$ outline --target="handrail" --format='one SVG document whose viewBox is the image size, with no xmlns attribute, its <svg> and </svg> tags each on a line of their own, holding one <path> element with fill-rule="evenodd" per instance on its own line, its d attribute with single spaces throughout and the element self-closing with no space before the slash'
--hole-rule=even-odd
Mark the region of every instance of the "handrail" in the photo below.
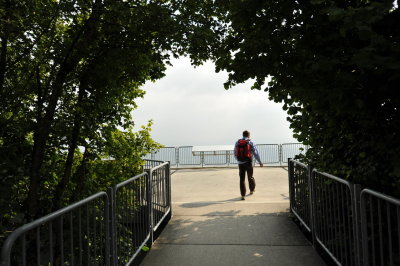
<svg viewBox="0 0 400 266">
<path fill-rule="evenodd" d="M 6 265 L 10 265 L 10 256 L 13 245 L 18 238 L 23 234 L 31 230 L 36 228 L 44 223 L 52 221 L 59 217 L 88 203 L 98 198 L 105 196 L 105 205 L 108 206 L 109 202 L 108 196 L 106 192 L 99 192 L 82 200 L 72 204 L 45 216 L 37 219 L 18 228 L 11 233 L 7 238 L 4 243 L 2 248 L 1 253 L 2 262 Z"/>
<path fill-rule="evenodd" d="M 290 210 L 309 231 L 313 240 L 313 246 L 325 252 L 336 265 L 394 265 L 400 263 L 400 251 L 397 247 L 400 243 L 400 199 L 378 192 L 369 188 L 361 190 L 359 185 L 330 174 L 309 168 L 306 164 L 290 159 L 288 163 L 290 202 Z M 297 165 L 303 168 L 302 172 L 294 171 Z M 309 225 L 303 218 L 308 219 L 309 214 Z M 308 177 L 304 177 L 306 169 Z"/>
<path fill-rule="evenodd" d="M 36 239 L 33 243 L 36 247 L 36 258 L 39 264 L 45 255 L 45 261 L 54 262 L 53 251 L 58 252 L 57 244 L 53 239 L 53 227 L 54 220 L 59 218 L 60 222 L 61 242 L 61 255 L 61 261 L 67 260 L 74 265 L 79 258 L 82 264 L 82 248 L 79 243 L 80 252 L 75 250 L 79 247 L 74 245 L 75 240 L 74 231 L 79 231 L 78 242 L 88 241 L 87 237 L 94 232 L 94 237 L 89 239 L 93 245 L 94 256 L 89 255 L 88 262 L 90 257 L 98 262 L 100 258 L 105 265 L 116 265 L 120 263 L 120 258 L 117 253 L 118 245 L 116 235 L 122 228 L 124 236 L 138 235 L 136 230 L 140 231 L 139 235 L 147 235 L 147 237 L 136 239 L 141 241 L 140 246 L 135 246 L 137 242 L 129 244 L 136 249 L 124 249 L 124 258 L 129 258 L 128 263 L 134 262 L 142 247 L 153 243 L 153 233 L 158 230 L 159 226 L 162 222 L 168 221 L 171 216 L 171 187 L 169 162 L 152 160 L 152 162 L 160 163 L 147 171 L 130 178 L 107 189 L 107 192 L 99 192 L 82 200 L 19 227 L 8 236 L 1 249 L 0 266 L 11 266 L 11 260 L 19 251 L 13 250 L 16 246 L 16 241 L 21 239 L 23 252 L 34 246 L 25 246 L 26 233 L 36 230 L 32 235 L 32 239 Z M 82 220 L 90 231 L 85 231 L 81 234 L 81 212 L 82 206 L 86 206 L 86 212 L 87 218 Z M 48 231 L 43 231 L 49 234 L 49 239 L 41 237 L 42 225 L 48 225 Z M 142 216 L 138 221 L 131 213 L 126 213 L 126 207 Z M 69 242 L 69 257 L 64 255 L 62 246 Z M 127 225 L 142 221 L 146 223 L 133 229 Z M 156 180 L 152 181 L 151 174 L 162 170 L 162 175 L 157 174 Z M 42 245 L 50 245 L 50 253 L 46 254 Z M 154 207 L 158 212 L 155 222 L 152 217 Z M 153 182 L 162 183 L 162 188 L 159 184 L 152 192 Z M 123 204 L 125 212 L 119 212 L 118 204 Z M 101 205 L 91 203 L 98 199 L 102 199 Z M 68 224 L 63 224 L 64 216 L 69 217 Z M 121 200 L 117 194 L 120 190 L 124 194 Z M 73 219 L 80 219 L 76 228 Z M 96 251 L 101 251 L 101 257 L 96 256 Z M 89 227 L 89 216 L 90 218 L 93 228 Z M 78 259 L 75 255 L 76 251 L 81 255 Z M 126 187 L 129 192 L 125 193 L 122 187 Z M 164 198 L 167 203 L 157 201 Z M 158 193 L 155 198 L 152 193 Z M 123 219 L 117 218 L 119 214 Z M 66 231 L 62 226 L 67 226 Z M 101 237 L 101 242 L 96 242 Z M 144 179 L 138 183 L 135 181 Z M 21 259 L 25 260 L 25 254 Z M 131 233 L 126 231 L 132 229 Z M 64 229 L 67 233 L 63 235 Z M 96 239 L 96 229 L 98 234 Z M 126 254 L 127 251 L 132 253 Z"/>
</svg>

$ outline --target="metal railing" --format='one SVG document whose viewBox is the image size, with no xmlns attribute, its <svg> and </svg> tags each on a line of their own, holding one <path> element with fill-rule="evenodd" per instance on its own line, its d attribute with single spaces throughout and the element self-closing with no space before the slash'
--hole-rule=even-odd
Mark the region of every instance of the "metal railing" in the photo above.
<svg viewBox="0 0 400 266">
<path fill-rule="evenodd" d="M 347 181 L 326 173 L 322 173 L 313 169 L 312 174 L 313 205 L 314 233 L 315 239 L 318 243 L 330 256 L 338 265 L 356 265 L 357 252 L 355 222 L 355 217 L 354 198 L 352 184 Z"/>
<path fill-rule="evenodd" d="M 188 167 L 222 166 L 236 165 L 237 162 L 232 151 L 201 152 L 197 155 L 193 155 L 192 150 L 193 146 L 182 146 L 178 147 L 165 147 L 146 155 L 145 159 L 156 160 L 169 161 L 171 166 L 183 168 Z M 256 144 L 257 149 L 259 152 L 261 160 L 263 164 L 282 165 L 286 165 L 287 161 L 286 158 L 293 158 L 297 155 L 307 152 L 308 146 L 298 143 L 285 143 L 283 144 Z"/>
<path fill-rule="evenodd" d="M 171 216 L 171 184 L 169 163 L 154 160 L 145 162 L 144 168 L 145 172 L 107 189 L 107 192 L 100 192 L 87 198 L 18 228 L 9 235 L 2 247 L 0 266 L 19 265 L 123 265 L 132 263 L 145 245 L 151 245 L 154 240 L 153 235 L 159 228 L 160 224 L 167 221 Z"/>
<path fill-rule="evenodd" d="M 338 265 L 400 265 L 400 200 L 385 195 L 369 189 L 361 190 L 361 186 L 335 176 L 312 169 L 306 165 L 289 159 L 288 164 L 290 206 L 290 210 L 311 236 L 314 247 L 321 249 Z"/>
<path fill-rule="evenodd" d="M 400 200 L 389 196 L 384 195 L 368 189 L 364 189 L 361 193 L 361 218 L 363 253 L 363 261 L 365 265 L 400 265 Z"/>
<path fill-rule="evenodd" d="M 137 256 L 143 246 L 147 243 L 151 236 L 151 225 L 149 216 L 151 206 L 149 203 L 149 177 L 147 173 L 142 173 L 115 186 L 110 191 L 112 198 L 112 206 L 113 213 L 112 228 L 114 228 L 112 236 L 113 250 L 113 265 L 128 264 Z"/>
<path fill-rule="evenodd" d="M 109 232 L 108 228 L 109 218 L 109 199 L 107 193 L 100 192 L 87 198 L 41 218 L 24 225 L 11 233 L 3 245 L 1 256 L 2 260 L 0 265 L 52 265 L 57 262 L 61 262 L 68 265 L 110 265 L 109 258 Z"/>
<path fill-rule="evenodd" d="M 152 207 L 151 210 L 151 215 L 153 223 L 153 233 L 157 230 L 160 225 L 164 220 L 171 212 L 171 185 L 169 163 L 164 163 L 150 170 L 151 183 L 151 187 L 150 191 Z M 163 167 L 167 165 L 169 167 Z"/>
<path fill-rule="evenodd" d="M 312 232 L 311 226 L 310 199 L 311 201 L 309 186 L 310 185 L 309 178 L 308 167 L 304 164 L 299 162 L 293 161 L 289 161 L 289 188 L 290 204 L 290 208 L 292 212 L 302 224 L 308 232 Z"/>
</svg>

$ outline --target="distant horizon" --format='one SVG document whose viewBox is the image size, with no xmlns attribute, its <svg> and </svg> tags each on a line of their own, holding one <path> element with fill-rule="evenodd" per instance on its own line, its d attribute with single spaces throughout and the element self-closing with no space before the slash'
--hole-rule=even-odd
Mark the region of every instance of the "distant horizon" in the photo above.
<svg viewBox="0 0 400 266">
<path fill-rule="evenodd" d="M 250 89 L 252 85 L 251 81 L 238 85 L 226 91 L 223 85 L 229 75 L 225 72 L 215 73 L 215 68 L 213 63 L 209 61 L 198 67 L 191 66 L 189 58 L 184 58 L 170 60 L 173 65 L 166 68 L 166 76 L 155 82 L 148 82 L 142 87 L 146 92 L 143 99 L 136 99 L 138 108 L 131 113 L 138 131 L 141 125 L 146 125 L 151 118 L 154 122 L 152 127 L 151 136 L 154 140 L 166 146 L 172 147 L 180 146 L 217 145 L 229 145 L 236 142 L 244 130 L 250 130 L 251 137 L 255 144 L 262 144 L 298 143 L 293 137 L 293 133 L 289 126 L 286 113 L 282 108 L 283 104 L 268 100 L 268 92 Z"/>
<path fill-rule="evenodd" d="M 160 143 L 161 144 L 165 147 L 196 147 L 194 146 L 201 147 L 205 147 L 230 146 L 230 145 L 233 146 L 237 140 L 236 140 L 231 144 L 222 144 L 204 145 L 167 145 Z M 301 144 L 301 142 L 297 142 L 296 141 L 292 142 L 288 142 L 264 143 L 254 142 L 255 145 L 273 145 L 290 144 Z"/>
</svg>

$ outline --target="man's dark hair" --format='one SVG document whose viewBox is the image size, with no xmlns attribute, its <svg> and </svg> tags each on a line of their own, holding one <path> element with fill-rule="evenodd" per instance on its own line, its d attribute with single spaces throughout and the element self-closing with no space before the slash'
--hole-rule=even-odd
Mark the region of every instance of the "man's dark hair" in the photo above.
<svg viewBox="0 0 400 266">
<path fill-rule="evenodd" d="M 243 137 L 249 137 L 250 136 L 250 132 L 246 130 L 244 131 L 243 132 Z"/>
</svg>

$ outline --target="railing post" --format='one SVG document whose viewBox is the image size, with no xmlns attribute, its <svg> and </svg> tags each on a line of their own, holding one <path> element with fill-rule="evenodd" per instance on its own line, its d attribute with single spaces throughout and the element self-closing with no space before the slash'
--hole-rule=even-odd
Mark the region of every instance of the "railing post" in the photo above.
<svg viewBox="0 0 400 266">
<path fill-rule="evenodd" d="M 308 166 L 308 180 L 309 184 L 308 185 L 309 191 L 309 195 L 310 221 L 310 226 L 312 239 L 312 243 L 315 249 L 316 245 L 316 241 L 315 222 L 315 205 L 314 207 L 315 199 L 314 187 L 313 178 L 313 171 L 312 167 Z"/>
<path fill-rule="evenodd" d="M 282 144 L 279 144 L 278 148 L 278 152 L 279 164 L 282 165 L 283 159 L 282 148 Z M 288 161 L 288 162 L 290 161 L 290 157 Z"/>
<path fill-rule="evenodd" d="M 170 164 L 168 164 L 166 168 L 166 177 L 168 181 L 168 197 L 167 201 L 168 199 L 168 204 L 170 208 L 170 212 L 172 216 L 172 204 L 171 200 L 172 194 L 171 195 L 172 191 L 171 193 L 172 182 L 171 175 Z"/>
<path fill-rule="evenodd" d="M 288 174 L 289 190 L 290 210 L 289 208 L 290 212 L 292 212 L 293 196 L 293 183 L 292 185 L 293 177 L 293 170 L 294 170 L 292 165 L 291 164 L 291 158 L 288 158 Z"/>
<path fill-rule="evenodd" d="M 115 213 L 115 191 L 112 187 L 108 187 L 107 189 L 107 193 L 109 198 L 109 207 L 108 205 L 109 212 L 108 210 L 109 218 L 108 224 L 109 228 L 109 256 L 108 261 L 111 261 L 110 265 L 112 266 L 116 266 L 117 265 L 116 244 L 116 234 Z"/>
<path fill-rule="evenodd" d="M 148 191 L 149 217 L 150 235 L 151 246 L 153 244 L 154 238 L 153 230 L 154 226 L 153 217 L 153 200 L 152 183 L 153 169 L 150 169 L 148 176 Z"/>
<path fill-rule="evenodd" d="M 229 151 L 226 151 L 226 157 L 227 165 L 229 168 L 230 164 L 230 156 Z"/>
<path fill-rule="evenodd" d="M 360 195 L 360 212 L 361 216 L 362 234 L 362 244 L 363 264 L 367 266 L 369 265 L 368 243 L 367 221 L 366 206 L 366 202 Z"/>
<path fill-rule="evenodd" d="M 355 260 L 356 265 L 361 266 L 366 264 L 363 264 L 363 248 L 362 244 L 363 244 L 361 224 L 361 213 L 360 209 L 361 205 L 360 198 L 361 189 L 361 185 L 357 184 L 353 184 L 353 202 L 354 206 L 353 210 L 355 219 L 354 220 L 354 241 L 356 245 L 355 248 L 356 255 L 355 258 L 356 262 Z"/>
<path fill-rule="evenodd" d="M 178 169 L 179 165 L 179 147 L 177 147 L 175 148 L 175 152 L 176 166 Z"/>
<path fill-rule="evenodd" d="M 201 166 L 204 167 L 204 152 L 201 152 L 200 155 L 201 159 L 200 157 L 201 161 Z"/>
</svg>

